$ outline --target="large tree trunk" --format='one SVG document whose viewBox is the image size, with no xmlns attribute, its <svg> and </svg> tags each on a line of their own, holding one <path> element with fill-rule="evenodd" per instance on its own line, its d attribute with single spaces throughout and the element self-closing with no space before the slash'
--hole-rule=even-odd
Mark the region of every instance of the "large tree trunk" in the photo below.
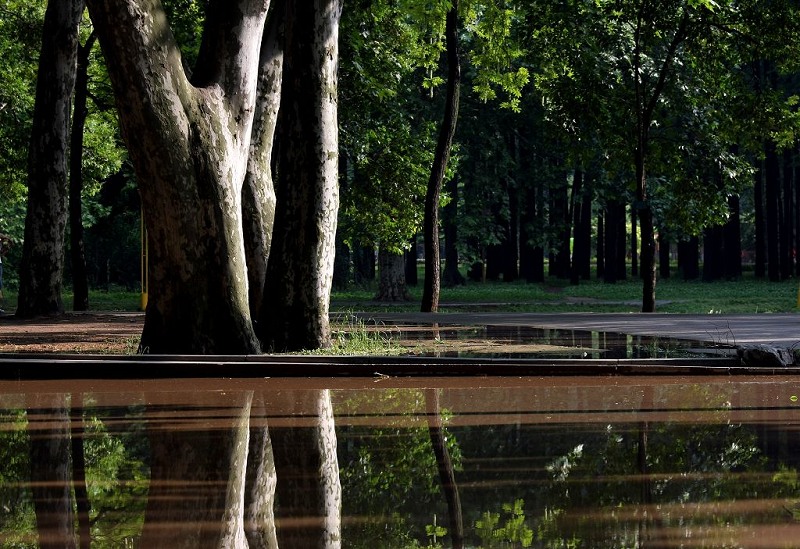
<svg viewBox="0 0 800 549">
<path fill-rule="evenodd" d="M 156 425 L 148 433 L 151 451 L 151 479 L 140 546 L 150 549 L 230 549 L 246 547 L 245 526 L 245 484 L 249 445 L 249 420 L 253 396 L 251 392 L 222 396 L 224 403 L 216 400 L 202 404 L 231 410 L 229 418 L 220 417 L 212 429 L 200 424 L 193 428 L 171 429 Z"/>
<path fill-rule="evenodd" d="M 255 320 L 259 317 L 265 284 L 267 264 L 271 242 L 276 200 L 272 170 L 273 141 L 279 112 L 283 58 L 283 1 L 277 1 L 272 5 L 262 39 L 258 87 L 247 173 L 243 184 L 242 197 L 243 230 L 248 277 L 250 314 Z"/>
<path fill-rule="evenodd" d="M 37 395 L 28 411 L 28 421 L 31 444 L 30 456 L 31 468 L 31 488 L 36 517 L 39 547 L 43 549 L 76 549 L 71 482 L 71 456 L 69 401 L 67 393 Z"/>
<path fill-rule="evenodd" d="M 458 0 L 453 0 L 446 16 L 446 25 L 445 29 L 448 73 L 445 109 L 427 189 L 423 227 L 424 231 L 425 269 L 423 292 L 421 307 L 421 312 L 438 312 L 441 269 L 439 247 L 438 212 L 441 190 L 448 163 L 457 122 L 459 106 L 461 75 L 458 30 Z"/>
<path fill-rule="evenodd" d="M 269 0 L 240 0 L 231 3 L 213 2 L 209 5 L 198 64 L 190 84 L 182 66 L 180 53 L 159 0 L 122 0 L 112 3 L 101 0 L 87 1 L 105 55 L 118 106 L 122 130 L 139 183 L 149 237 L 150 289 L 140 351 L 156 353 L 244 354 L 260 351 L 249 313 L 241 208 L 242 188 L 248 162 L 259 65 L 259 53 Z"/>
<path fill-rule="evenodd" d="M 335 237 L 339 199 L 338 186 L 337 76 L 338 54 L 338 32 L 341 4 L 339 0 L 316 0 L 312 2 L 286 2 L 284 68 L 279 122 L 280 148 L 276 190 L 279 207 L 276 213 L 270 260 L 267 267 L 266 288 L 260 318 L 263 331 L 261 336 L 264 348 L 281 351 L 330 347 L 331 340 L 328 314 L 335 252 Z"/>
<path fill-rule="evenodd" d="M 277 494 L 278 506 L 276 510 L 277 536 L 280 549 L 338 549 L 341 545 L 341 514 L 342 496 L 337 453 L 337 443 L 330 390 L 299 392 L 293 400 L 306 409 L 314 411 L 313 424 L 277 428 L 272 431 L 273 448 L 277 475 Z M 295 520 L 302 517 L 302 522 Z"/>
<path fill-rule="evenodd" d="M 702 280 L 705 282 L 712 282 L 722 279 L 724 275 L 724 271 L 723 226 L 714 226 L 705 229 L 703 235 L 703 259 Z"/>
<path fill-rule="evenodd" d="M 75 85 L 79 26 L 84 6 L 83 0 L 50 0 L 45 15 L 42 46 L 40 53 L 32 134 L 28 160 L 28 197 L 22 258 L 19 270 L 20 283 L 16 316 L 23 318 L 46 314 L 59 314 L 63 312 L 62 289 L 65 229 L 67 221 L 67 155 L 72 93 Z"/>
<path fill-rule="evenodd" d="M 96 35 L 92 33 L 84 45 L 78 44 L 76 81 L 70 144 L 69 203 L 70 246 L 73 294 L 73 311 L 84 311 L 89 309 L 88 279 L 83 236 L 82 207 L 82 197 L 83 181 L 82 172 L 84 129 L 87 116 L 88 80 L 89 55 L 94 44 Z"/>
</svg>

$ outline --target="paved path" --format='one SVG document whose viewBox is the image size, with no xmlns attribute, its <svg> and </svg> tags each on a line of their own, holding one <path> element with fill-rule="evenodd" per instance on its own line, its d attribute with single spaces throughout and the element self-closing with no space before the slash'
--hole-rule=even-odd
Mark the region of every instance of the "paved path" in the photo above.
<svg viewBox="0 0 800 549">
<path fill-rule="evenodd" d="M 717 344 L 736 345 L 761 343 L 784 347 L 800 347 L 800 314 L 763 314 L 715 315 L 608 313 L 439 313 L 435 314 L 419 313 L 386 312 L 382 313 L 359 313 L 359 317 L 389 324 L 408 324 L 429 325 L 434 323 L 456 325 L 520 326 L 555 329 L 596 331 L 603 332 L 679 338 Z"/>
</svg>

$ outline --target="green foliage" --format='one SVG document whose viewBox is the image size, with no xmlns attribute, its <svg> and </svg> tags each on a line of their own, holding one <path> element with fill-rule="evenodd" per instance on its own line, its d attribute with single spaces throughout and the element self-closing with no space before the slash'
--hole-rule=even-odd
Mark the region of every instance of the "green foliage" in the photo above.
<svg viewBox="0 0 800 549">
<path fill-rule="evenodd" d="M 481 519 L 475 521 L 476 533 L 481 540 L 483 549 L 490 549 L 502 547 L 531 547 L 534 540 L 534 532 L 526 523 L 526 518 L 524 510 L 524 500 L 517 499 L 512 503 L 503 503 L 502 509 L 505 520 L 502 526 L 500 526 L 501 514 L 487 511 L 482 514 Z"/>
<path fill-rule="evenodd" d="M 149 482 L 149 468 L 145 463 L 147 456 L 146 437 L 138 420 L 142 410 L 130 409 L 123 419 L 127 429 L 115 433 L 109 432 L 101 417 L 86 416 L 87 426 L 84 441 L 86 457 L 87 492 L 91 504 L 90 517 L 92 524 L 93 547 L 110 549 L 125 546 L 138 538 L 142 529 Z"/>
<path fill-rule="evenodd" d="M 3 547 L 18 549 L 37 548 L 35 517 L 31 492 L 26 482 L 30 479 L 29 440 L 27 429 L 27 419 L 25 411 L 20 409 L 6 409 L 0 417 L 4 426 L 9 428 L 0 429 L 0 537 Z"/>
</svg>

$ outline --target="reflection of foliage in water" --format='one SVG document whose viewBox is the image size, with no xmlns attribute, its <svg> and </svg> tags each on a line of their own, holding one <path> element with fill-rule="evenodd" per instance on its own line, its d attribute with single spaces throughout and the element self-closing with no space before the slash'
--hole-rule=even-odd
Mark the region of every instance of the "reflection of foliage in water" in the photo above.
<svg viewBox="0 0 800 549">
<path fill-rule="evenodd" d="M 130 407 L 124 414 L 124 430 L 112 433 L 105 427 L 103 411 L 96 411 L 97 415 L 86 415 L 85 451 L 86 455 L 88 497 L 91 504 L 92 547 L 98 549 L 134 546 L 141 533 L 143 524 L 149 479 L 149 469 L 146 463 L 148 453 L 147 438 L 143 431 L 143 422 L 139 421 L 142 410 Z M 121 410 L 111 410 L 111 418 L 114 413 Z"/>
<path fill-rule="evenodd" d="M 140 413 L 129 409 L 126 418 L 135 417 L 133 422 L 124 421 L 125 429 L 114 433 L 109 432 L 99 415 L 85 414 L 86 430 L 84 434 L 84 446 L 86 457 L 87 492 L 91 508 L 90 513 L 92 544 L 93 549 L 108 549 L 133 546 L 140 533 L 143 521 L 149 474 L 145 461 L 148 452 L 146 438 L 141 431 L 142 425 L 136 417 Z M 0 538 L 2 547 L 18 549 L 38 548 L 35 513 L 30 488 L 30 452 L 27 419 L 25 410 L 10 410 L 0 420 L 3 424 L 13 428 L 0 430 Z M 110 417 L 120 409 L 105 412 Z"/>
<path fill-rule="evenodd" d="M 0 417 L 0 421 L 7 429 L 0 429 L 0 537 L 3 541 L 3 546 L 22 549 L 36 547 L 36 530 L 32 496 L 27 483 L 30 477 L 29 440 L 27 430 L 27 420 L 24 410 L 8 410 Z"/>
<path fill-rule="evenodd" d="M 426 531 L 418 525 L 430 522 L 433 513 L 446 517 L 446 508 L 440 487 L 437 466 L 425 417 L 425 396 L 423 390 L 405 390 L 393 389 L 366 392 L 336 406 L 336 414 L 340 416 L 366 408 L 380 410 L 382 427 L 338 427 L 340 475 L 343 491 L 343 516 L 368 517 L 365 521 L 353 521 L 344 525 L 343 538 L 349 548 L 372 548 L 379 545 L 384 549 L 419 547 L 419 540 L 426 539 Z M 457 471 L 461 466 L 461 453 L 455 437 L 445 427 L 445 435 L 449 453 Z M 442 411 L 443 423 L 447 424 L 447 411 Z"/>
</svg>

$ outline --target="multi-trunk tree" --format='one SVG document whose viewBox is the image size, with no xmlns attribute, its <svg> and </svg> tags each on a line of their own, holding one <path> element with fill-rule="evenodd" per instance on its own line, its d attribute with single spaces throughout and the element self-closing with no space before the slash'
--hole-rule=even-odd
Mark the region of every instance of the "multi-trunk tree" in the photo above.
<svg viewBox="0 0 800 549">
<path fill-rule="evenodd" d="M 336 1 L 317 2 L 302 8 L 289 1 L 271 12 L 280 28 L 266 24 L 269 1 L 212 2 L 208 5 L 198 61 L 192 71 L 185 66 L 160 1 L 128 0 L 117 2 L 90 1 L 88 5 L 109 69 L 123 132 L 139 184 L 149 237 L 150 293 L 141 345 L 143 352 L 247 354 L 261 350 L 250 309 L 259 313 L 259 335 L 266 348 L 278 350 L 327 346 L 330 338 L 327 316 L 337 205 L 336 87 L 337 35 L 340 6 Z M 243 223 L 254 218 L 261 231 L 261 251 L 250 249 L 250 255 L 261 260 L 253 284 L 265 279 L 264 301 L 249 293 Z M 281 124 L 274 228 L 268 226 L 271 206 L 270 167 L 278 78 L 281 82 Z M 273 32 L 284 32 L 282 63 Z M 244 213 L 243 203 L 253 206 Z M 271 256 L 266 268 L 262 259 Z"/>
</svg>

